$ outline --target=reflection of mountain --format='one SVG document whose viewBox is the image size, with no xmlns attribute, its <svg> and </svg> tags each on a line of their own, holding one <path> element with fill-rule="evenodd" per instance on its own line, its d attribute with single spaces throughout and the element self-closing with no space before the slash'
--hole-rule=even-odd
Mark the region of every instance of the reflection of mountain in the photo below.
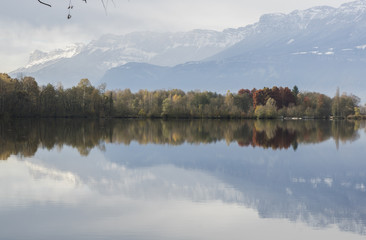
<svg viewBox="0 0 366 240">
<path fill-rule="evenodd" d="M 95 147 L 103 148 L 106 142 L 129 144 L 134 140 L 141 144 L 160 144 L 179 145 L 185 143 L 196 144 L 205 143 L 213 143 L 224 140 L 228 143 L 236 142 L 241 146 L 248 146 L 278 149 L 287 149 L 292 146 L 296 150 L 299 144 L 316 143 L 324 141 L 331 138 L 335 139 L 337 146 L 340 141 L 354 140 L 358 138 L 357 130 L 366 123 L 340 121 L 336 122 L 324 121 L 233 121 L 211 120 L 174 121 L 152 120 L 107 120 L 55 119 L 45 119 L 41 120 L 30 119 L 8 122 L 0 121 L 0 159 L 6 159 L 12 154 L 20 154 L 24 156 L 33 156 L 39 147 L 50 149 L 67 145 L 77 148 L 82 155 L 88 155 L 89 151 Z"/>
<path fill-rule="evenodd" d="M 162 166 L 152 166 L 148 168 L 126 168 L 118 164 L 105 162 L 103 161 L 96 164 L 92 164 L 88 167 L 88 171 L 82 170 L 75 166 L 69 165 L 70 169 L 66 172 L 55 169 L 61 166 L 49 166 L 53 164 L 49 162 L 39 163 L 32 163 L 27 160 L 26 164 L 33 178 L 38 180 L 42 178 L 46 178 L 78 186 L 85 185 L 103 195 L 120 195 L 135 199 L 151 200 L 154 199 L 190 199 L 191 201 L 200 202 L 214 200 L 218 200 L 231 203 L 236 202 L 244 202 L 242 194 L 240 192 L 212 176 L 200 171 L 188 171 L 184 169 L 166 165 Z"/>
<path fill-rule="evenodd" d="M 366 174 L 365 170 L 359 170 L 360 165 L 364 168 L 366 164 L 362 164 L 343 169 L 338 164 L 334 164 L 327 162 L 329 168 L 323 168 L 315 162 L 310 162 L 307 168 L 299 164 L 293 164 L 291 159 L 288 161 L 269 162 L 262 166 L 246 162 L 230 169 L 225 169 L 225 173 L 221 176 L 225 182 L 231 184 L 249 198 L 249 204 L 258 210 L 260 216 L 267 218 L 286 218 L 292 221 L 300 220 L 307 223 L 312 226 L 321 228 L 336 224 L 341 230 L 356 232 L 360 234 L 366 234 L 366 212 L 364 206 L 365 192 L 359 187 L 365 183 L 366 179 L 358 176 Z M 314 171 L 318 166 L 320 169 Z"/>
<path fill-rule="evenodd" d="M 337 152 L 327 144 L 316 144 L 333 138 L 336 142 L 343 141 L 352 141 L 359 137 L 357 129 L 364 128 L 364 122 L 296 121 L 158 121 L 122 120 L 100 121 L 74 120 L 23 120 L 0 123 L 0 146 L 2 156 L 17 154 L 28 156 L 33 155 L 39 147 L 50 149 L 67 145 L 77 148 L 81 155 L 89 155 L 89 158 L 77 158 L 77 155 L 67 156 L 67 150 L 62 152 L 62 158 L 57 160 L 56 152 L 47 152 L 47 157 L 37 157 L 26 162 L 32 176 L 37 179 L 44 178 L 71 183 L 84 184 L 90 189 L 96 190 L 103 195 L 120 195 L 134 199 L 184 198 L 193 201 L 222 201 L 228 203 L 237 203 L 256 209 L 262 218 L 284 218 L 293 221 L 303 221 L 312 226 L 321 228 L 336 225 L 343 230 L 366 235 L 366 211 L 364 202 L 366 195 L 366 165 L 359 148 L 352 148 L 356 143 L 346 151 L 342 148 Z M 262 148 L 284 149 L 298 146 L 297 151 L 276 151 Z M 104 157 L 99 153 L 89 151 L 96 147 L 107 150 Z M 167 147 L 163 145 L 140 146 L 147 143 L 179 145 L 181 147 Z M 235 142 L 234 146 L 226 147 L 223 140 L 228 143 Z M 242 148 L 237 145 L 254 147 Z"/>
<path fill-rule="evenodd" d="M 147 146 L 132 144 L 128 147 L 112 144 L 107 146 L 107 151 L 104 158 L 98 153 L 92 152 L 88 159 L 82 158 L 63 158 L 59 160 L 32 160 L 39 165 L 29 165 L 32 171 L 36 171 L 35 177 L 43 176 L 62 181 L 69 181 L 68 175 L 103 195 L 112 196 L 122 196 L 136 200 L 153 201 L 177 199 L 188 199 L 192 201 L 222 201 L 226 203 L 235 203 L 256 209 L 262 218 L 284 218 L 293 221 L 300 221 L 317 228 L 323 228 L 335 225 L 344 231 L 349 231 L 361 234 L 366 234 L 366 213 L 364 201 L 366 194 L 366 161 L 359 157 L 362 153 L 355 154 L 349 159 L 345 159 L 342 147 L 337 153 L 327 153 L 325 158 L 321 153 L 330 150 L 321 145 L 301 148 L 296 151 L 278 151 L 248 148 L 240 148 L 236 146 L 227 147 L 221 143 L 215 145 L 211 144 L 202 146 L 188 145 L 183 145 L 179 147 L 168 148 L 159 145 Z"/>
<path fill-rule="evenodd" d="M 171 157 L 169 152 L 151 154 L 155 158 L 149 159 L 138 157 L 117 158 L 110 156 L 113 161 L 130 169 L 147 169 L 161 165 L 171 165 L 188 170 L 205 172 L 219 179 L 227 185 L 231 186 L 242 194 L 241 198 L 236 199 L 237 203 L 256 209 L 261 217 L 268 218 L 284 218 L 294 221 L 302 221 L 314 227 L 321 228 L 337 225 L 341 230 L 355 232 L 361 234 L 366 234 L 366 211 L 364 202 L 366 195 L 366 162 L 362 157 L 362 152 L 354 153 L 345 157 L 341 151 L 332 153 L 320 146 L 311 146 L 306 153 L 300 148 L 298 152 L 290 151 L 283 151 L 261 150 L 259 154 L 255 149 L 249 149 L 245 151 L 232 149 L 223 152 L 216 150 L 214 146 L 209 146 L 203 150 L 204 154 L 200 155 L 191 147 L 178 153 L 182 155 Z M 133 157 L 133 153 L 128 154 L 124 148 L 123 154 Z M 225 158 L 218 158 L 217 155 L 225 155 Z M 112 154 L 119 157 L 121 152 Z M 169 158 L 164 158 L 164 154 L 168 154 Z"/>
</svg>

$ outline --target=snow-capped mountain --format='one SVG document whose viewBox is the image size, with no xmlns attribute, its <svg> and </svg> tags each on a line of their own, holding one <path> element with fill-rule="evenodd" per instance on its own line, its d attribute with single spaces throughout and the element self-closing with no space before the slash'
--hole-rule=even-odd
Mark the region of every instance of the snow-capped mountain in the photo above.
<svg viewBox="0 0 366 240">
<path fill-rule="evenodd" d="M 65 58 L 71 58 L 80 53 L 84 46 L 83 45 L 83 44 L 78 43 L 80 44 L 76 44 L 68 46 L 64 49 L 57 49 L 50 52 L 45 52 L 38 50 L 36 50 L 30 55 L 29 60 L 27 66 L 25 66 L 25 69 L 29 69 L 33 67 L 40 66 L 47 66 L 55 62 L 58 60 Z"/>
<path fill-rule="evenodd" d="M 229 89 L 235 91 L 241 88 L 261 88 L 265 86 L 289 86 L 298 85 L 301 90 L 321 91 L 333 96 L 338 86 L 343 91 L 351 92 L 360 96 L 366 95 L 366 83 L 363 79 L 366 73 L 366 0 L 360 0 L 344 4 L 337 8 L 323 6 L 294 11 L 288 14 L 277 13 L 263 15 L 257 23 L 238 29 L 228 29 L 221 32 L 206 30 L 196 30 L 188 32 L 172 33 L 137 32 L 120 36 L 107 35 L 84 46 L 76 45 L 67 49 L 44 53 L 37 51 L 33 54 L 27 67 L 13 71 L 13 77 L 20 73 L 34 76 L 41 84 L 61 82 L 67 87 L 74 85 L 82 78 L 89 78 L 93 84 L 107 83 L 107 89 L 129 88 L 135 91 L 142 89 L 159 89 L 180 88 L 184 90 L 198 89 L 224 92 Z"/>
<path fill-rule="evenodd" d="M 232 46 L 202 61 L 182 64 L 169 68 L 138 64 L 129 64 L 109 70 L 102 79 L 110 88 L 127 87 L 136 90 L 143 88 L 151 89 L 164 88 L 180 88 L 185 90 L 200 89 L 223 92 L 227 90 L 237 90 L 241 88 L 247 88 L 280 85 L 291 87 L 296 84 L 303 90 L 323 91 L 333 96 L 338 86 L 343 91 L 352 92 L 359 95 L 366 95 L 366 82 L 364 78 L 366 74 L 366 0 L 362 0 L 344 4 L 338 8 L 326 7 L 316 7 L 300 11 L 294 11 L 289 14 L 267 14 L 262 16 L 258 22 L 242 29 L 243 35 L 243 40 Z"/>
<path fill-rule="evenodd" d="M 194 61 L 201 60 L 215 54 L 228 47 L 233 45 L 243 39 L 245 32 L 240 28 L 238 29 L 228 29 L 221 32 L 208 30 L 194 30 L 189 32 L 167 33 L 141 32 L 136 32 L 120 36 L 114 35 L 104 35 L 100 39 L 93 41 L 86 45 L 78 44 L 62 49 L 58 49 L 47 53 L 37 50 L 32 53 L 29 59 L 29 64 L 25 67 L 14 71 L 10 74 L 14 76 L 21 74 L 34 76 L 40 84 L 61 82 L 66 86 L 74 85 L 82 78 L 89 78 L 94 84 L 98 81 L 108 69 L 122 65 L 131 62 L 137 62 L 153 64 L 161 66 L 172 66 L 189 61 Z"/>
</svg>

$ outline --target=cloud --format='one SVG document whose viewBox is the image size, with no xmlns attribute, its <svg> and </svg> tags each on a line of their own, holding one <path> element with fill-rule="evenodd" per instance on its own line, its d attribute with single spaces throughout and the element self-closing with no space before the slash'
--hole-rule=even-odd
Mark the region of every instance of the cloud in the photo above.
<svg viewBox="0 0 366 240">
<path fill-rule="evenodd" d="M 13 70 L 18 67 L 23 66 L 27 63 L 28 59 L 30 53 L 37 49 L 44 51 L 49 51 L 58 48 L 62 48 L 69 44 L 77 42 L 85 42 L 90 41 L 90 36 L 82 31 L 81 32 L 79 26 L 63 26 L 59 25 L 54 27 L 43 25 L 38 26 L 32 25 L 26 22 L 0 22 L 0 29 L 2 29 L 2 37 L 0 37 L 0 61 L 0 65 L 1 67 L 0 72 L 8 72 Z"/>
</svg>

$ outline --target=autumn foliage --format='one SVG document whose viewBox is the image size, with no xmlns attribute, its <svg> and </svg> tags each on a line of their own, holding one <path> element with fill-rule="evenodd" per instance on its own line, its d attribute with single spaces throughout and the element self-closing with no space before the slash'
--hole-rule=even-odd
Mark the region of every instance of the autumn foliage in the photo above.
<svg viewBox="0 0 366 240">
<path fill-rule="evenodd" d="M 275 102 L 278 109 L 292 105 L 296 105 L 296 98 L 291 90 L 287 87 L 283 88 L 284 87 L 277 88 L 279 87 L 275 87 L 271 88 L 265 88 L 253 91 L 253 104 L 254 108 L 259 105 L 264 105 L 267 103 L 268 99 L 272 98 Z"/>
<path fill-rule="evenodd" d="M 95 88 L 88 79 L 83 79 L 74 87 L 65 90 L 61 85 L 56 87 L 50 84 L 46 86 L 39 86 L 35 79 L 31 77 L 24 77 L 20 79 L 14 79 L 5 74 L 0 74 L 0 117 L 82 117 L 105 118 L 117 117 L 122 118 L 270 118 L 287 117 L 328 118 L 332 116 L 346 117 L 352 114 L 357 110 L 360 99 L 353 95 L 337 94 L 333 99 L 323 94 L 314 92 L 300 92 L 296 86 L 291 90 L 287 87 L 277 87 L 258 89 L 240 89 L 236 94 L 229 91 L 224 94 L 205 91 L 193 91 L 185 92 L 179 89 L 150 91 L 143 90 L 133 93 L 128 89 L 107 91 L 105 84 Z"/>
</svg>

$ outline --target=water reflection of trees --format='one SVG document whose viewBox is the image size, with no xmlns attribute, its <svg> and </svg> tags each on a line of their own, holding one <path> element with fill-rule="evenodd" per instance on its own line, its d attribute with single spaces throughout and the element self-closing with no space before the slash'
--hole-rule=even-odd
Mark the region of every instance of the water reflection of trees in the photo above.
<svg viewBox="0 0 366 240">
<path fill-rule="evenodd" d="M 0 159 L 6 159 L 14 153 L 26 157 L 34 155 L 39 147 L 49 149 L 66 145 L 74 147 L 83 155 L 88 155 L 89 151 L 96 147 L 103 149 L 105 143 L 115 143 L 128 145 L 133 141 L 143 144 L 160 144 L 179 145 L 184 143 L 195 144 L 207 144 L 225 140 L 228 144 L 237 142 L 241 146 L 247 146 L 277 149 L 287 149 L 291 147 L 296 150 L 299 144 L 318 143 L 333 138 L 337 145 L 341 142 L 354 140 L 358 138 L 358 130 L 365 127 L 365 122 L 334 121 L 264 121 L 244 120 L 240 121 L 212 120 L 171 120 L 167 121 L 161 120 L 140 120 L 136 119 L 124 120 L 115 119 L 109 120 L 63 119 L 21 119 L 13 121 L 0 121 Z"/>
</svg>

